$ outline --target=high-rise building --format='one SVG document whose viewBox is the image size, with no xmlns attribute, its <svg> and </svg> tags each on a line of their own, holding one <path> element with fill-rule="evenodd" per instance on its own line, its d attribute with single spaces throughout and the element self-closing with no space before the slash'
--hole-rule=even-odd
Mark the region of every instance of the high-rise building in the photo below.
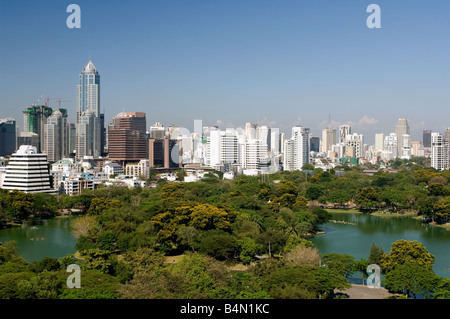
<svg viewBox="0 0 450 319">
<path fill-rule="evenodd" d="M 437 170 L 445 170 L 449 169 L 449 142 L 445 141 L 445 137 L 439 133 L 435 132 L 431 132 L 431 166 Z"/>
<path fill-rule="evenodd" d="M 39 135 L 33 132 L 20 132 L 18 137 L 17 140 L 17 149 L 22 145 L 30 145 L 36 147 L 36 149 L 38 148 L 39 144 Z"/>
<path fill-rule="evenodd" d="M 446 141 L 450 143 L 450 127 L 446 127 L 448 128 L 445 128 L 445 132 L 444 136 L 445 140 Z"/>
<path fill-rule="evenodd" d="M 94 146 L 95 114 L 89 109 L 83 112 L 82 112 L 78 119 L 77 127 L 76 132 L 76 156 L 79 160 L 86 156 L 95 157 L 99 154 L 94 152 Z"/>
<path fill-rule="evenodd" d="M 365 156 L 363 147 L 364 143 L 364 139 L 362 134 L 352 133 L 354 134 L 347 135 L 346 138 L 345 144 L 347 152 L 349 157 L 355 157 L 359 158 Z"/>
<path fill-rule="evenodd" d="M 336 129 L 328 128 L 326 128 L 322 130 L 322 131 L 321 152 L 326 153 L 330 150 L 332 145 L 336 144 Z"/>
<path fill-rule="evenodd" d="M 265 144 L 267 148 L 266 152 L 270 150 L 271 150 L 271 128 L 270 128 L 266 126 L 258 126 L 256 129 L 256 139 L 257 139 L 261 141 L 263 145 Z"/>
<path fill-rule="evenodd" d="M 210 137 L 208 138 L 209 148 L 209 158 L 208 162 L 210 167 L 220 166 L 226 164 L 235 164 L 239 163 L 239 155 L 238 136 L 234 130 L 230 129 L 225 131 L 210 131 Z"/>
<path fill-rule="evenodd" d="M 44 151 L 44 140 L 45 134 L 44 132 L 48 117 L 52 114 L 53 109 L 46 105 L 33 105 L 28 107 L 23 111 L 24 115 L 24 127 L 23 132 L 33 132 L 39 135 L 39 144 L 37 149 L 38 153 Z"/>
<path fill-rule="evenodd" d="M 156 139 L 150 138 L 148 141 L 148 153 L 149 165 L 150 167 L 173 168 L 182 167 L 182 154 L 180 154 L 180 149 L 178 141 L 169 139 L 170 138 Z"/>
<path fill-rule="evenodd" d="M 341 125 L 339 128 L 339 143 L 346 143 L 346 137 L 351 134 L 351 126 L 349 125 Z"/>
<path fill-rule="evenodd" d="M 77 131 L 88 131 L 92 132 L 92 143 L 82 143 L 81 145 L 77 145 L 77 157 L 80 158 L 81 154 L 91 154 L 95 159 L 102 155 L 105 142 L 104 116 L 100 111 L 100 75 L 90 59 L 89 61 L 83 69 L 79 76 L 79 83 L 77 86 L 77 95 L 76 99 L 77 107 L 76 113 L 77 117 Z M 92 128 L 78 127 L 80 125 L 92 125 Z M 83 119 L 86 116 L 93 118 L 90 120 Z M 89 146 L 89 150 L 85 148 Z"/>
<path fill-rule="evenodd" d="M 400 118 L 397 123 L 395 130 L 395 133 L 397 137 L 397 156 L 400 157 L 402 156 L 404 145 L 403 141 L 403 137 L 405 134 L 410 135 L 410 131 L 408 123 L 406 119 L 404 118 Z"/>
<path fill-rule="evenodd" d="M 411 144 L 410 135 L 408 134 L 403 134 L 402 137 L 402 142 L 403 144 L 401 149 L 401 153 L 400 157 L 403 159 L 410 159 L 411 157 Z"/>
<path fill-rule="evenodd" d="M 382 152 L 384 149 L 384 133 L 376 133 L 375 136 L 375 151 L 380 152 Z"/>
<path fill-rule="evenodd" d="M 310 141 L 310 151 L 313 152 L 319 152 L 320 150 L 320 138 L 316 136 L 311 136 Z"/>
<path fill-rule="evenodd" d="M 76 130 L 76 124 L 74 123 L 67 123 L 67 144 L 68 148 L 67 150 L 68 154 L 75 153 L 76 153 L 76 141 L 77 137 Z"/>
<path fill-rule="evenodd" d="M 28 193 L 48 192 L 49 193 L 54 192 L 51 186 L 49 168 L 46 154 L 42 153 L 38 153 L 36 147 L 28 145 L 21 145 L 17 151 L 18 152 L 13 153 L 7 166 L 2 187 L 3 189 L 14 190 L 14 189 Z"/>
<path fill-rule="evenodd" d="M 386 155 L 385 160 L 390 160 L 396 158 L 398 154 L 398 143 L 397 136 L 395 133 L 391 133 L 387 136 L 385 136 L 384 141 L 384 150 L 386 151 Z"/>
<path fill-rule="evenodd" d="M 0 156 L 10 155 L 16 151 L 16 120 L 9 118 L 5 119 L 0 119 Z"/>
<path fill-rule="evenodd" d="M 68 155 L 67 148 L 67 111 L 64 109 L 55 109 L 50 117 L 48 117 L 47 122 L 44 126 L 44 149 L 47 156 L 48 161 L 53 162 L 59 161 L 59 160 Z"/>
<path fill-rule="evenodd" d="M 283 164 L 284 170 L 301 170 L 304 164 L 310 163 L 310 132 L 309 128 L 305 128 L 300 126 L 292 127 L 292 138 L 285 141 L 285 153 L 284 160 Z"/>
<path fill-rule="evenodd" d="M 258 169 L 261 163 L 267 156 L 267 145 L 262 141 L 258 139 L 250 139 L 252 140 L 247 140 L 243 143 L 240 144 L 240 164 L 243 169 Z"/>
<path fill-rule="evenodd" d="M 124 165 L 129 162 L 134 162 L 148 158 L 148 153 L 146 129 L 146 117 L 144 112 L 121 112 L 113 118 L 113 123 L 109 125 L 108 136 L 108 140 L 109 160 L 121 162 Z"/>
<path fill-rule="evenodd" d="M 163 125 L 159 122 L 156 122 L 155 124 L 150 127 L 150 138 L 155 139 L 163 139 L 165 136 L 165 129 Z"/>
<path fill-rule="evenodd" d="M 424 148 L 430 148 L 431 146 L 431 135 L 432 131 L 430 130 L 424 130 L 423 133 L 423 139 L 422 143 Z"/>
</svg>

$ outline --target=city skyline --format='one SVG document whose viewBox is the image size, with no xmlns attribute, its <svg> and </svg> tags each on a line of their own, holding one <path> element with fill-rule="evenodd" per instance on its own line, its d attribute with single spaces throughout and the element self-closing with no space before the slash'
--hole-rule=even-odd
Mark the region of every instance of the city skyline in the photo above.
<svg viewBox="0 0 450 319">
<path fill-rule="evenodd" d="M 382 9 L 382 29 L 369 30 L 364 22 L 368 15 L 365 10 L 369 2 L 353 1 L 320 1 L 313 3 L 301 1 L 273 1 L 211 3 L 201 0 L 187 4 L 182 1 L 111 3 L 76 1 L 81 8 L 82 29 L 68 29 L 65 24 L 67 3 L 19 1 L 12 3 L 0 0 L 0 40 L 5 44 L 0 51 L 0 66 L 8 76 L 1 79 L 0 104 L 1 118 L 14 118 L 23 131 L 22 110 L 33 103 L 44 104 L 44 97 L 51 96 L 50 106 L 56 107 L 58 97 L 63 100 L 61 107 L 68 109 L 68 122 L 75 122 L 77 76 L 90 57 L 102 74 L 101 111 L 105 113 L 105 125 L 111 123 L 113 117 L 123 111 L 143 112 L 147 114 L 147 129 L 155 122 L 180 125 L 191 130 L 194 120 L 201 119 L 205 125 L 217 125 L 221 128 L 242 127 L 247 122 L 276 127 L 288 135 L 293 126 L 299 125 L 310 128 L 312 134 L 321 137 L 321 131 L 329 125 L 334 128 L 347 124 L 351 126 L 353 132 L 363 134 L 368 144 L 374 144 L 376 132 L 394 132 L 398 118 L 406 118 L 410 125 L 411 139 L 421 141 L 423 129 L 443 132 L 449 125 L 445 120 L 450 100 L 448 71 L 450 64 L 447 58 L 450 48 L 443 40 L 450 23 L 445 14 L 450 5 L 442 3 L 376 1 Z M 34 23 L 36 15 L 40 17 L 38 26 Z"/>
</svg>

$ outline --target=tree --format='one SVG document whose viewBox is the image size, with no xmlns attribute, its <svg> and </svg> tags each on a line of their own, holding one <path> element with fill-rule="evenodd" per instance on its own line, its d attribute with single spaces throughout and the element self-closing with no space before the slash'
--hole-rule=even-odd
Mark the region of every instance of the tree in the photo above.
<svg viewBox="0 0 450 319">
<path fill-rule="evenodd" d="M 285 258 L 288 264 L 300 266 L 315 266 L 319 265 L 321 259 L 317 248 L 307 247 L 309 246 L 298 245 L 285 255 Z"/>
<path fill-rule="evenodd" d="M 354 257 L 347 254 L 342 254 L 333 253 L 329 254 L 322 255 L 322 263 L 329 269 L 346 278 L 351 275 L 353 271 L 353 267 Z"/>
<path fill-rule="evenodd" d="M 235 257 L 238 252 L 238 244 L 236 238 L 230 234 L 225 232 L 221 230 L 211 230 L 204 233 L 200 241 L 199 246 L 199 250 L 204 253 L 219 260 L 223 260 Z"/>
<path fill-rule="evenodd" d="M 241 261 L 245 264 L 249 264 L 256 259 L 255 258 L 255 257 L 260 249 L 260 247 L 253 238 L 248 237 L 244 237 L 238 241 L 240 254 L 239 257 Z"/>
<path fill-rule="evenodd" d="M 436 286 L 433 297 L 435 299 L 450 299 L 450 278 L 440 278 L 440 279 L 437 285 Z"/>
<path fill-rule="evenodd" d="M 450 196 L 448 196 L 443 199 L 434 205 L 434 215 L 435 213 L 434 219 L 437 223 L 442 224 L 446 223 L 449 219 L 450 213 Z"/>
<path fill-rule="evenodd" d="M 360 208 L 362 210 L 373 210 L 377 208 L 378 206 L 379 196 L 375 188 L 371 187 L 366 187 L 361 189 L 359 193 L 356 195 L 355 202 Z"/>
<path fill-rule="evenodd" d="M 92 199 L 88 212 L 89 215 L 96 216 L 100 215 L 105 211 L 108 209 L 112 208 L 121 207 L 122 205 L 121 201 L 115 199 L 113 200 L 101 197 L 96 197 Z"/>
<path fill-rule="evenodd" d="M 17 190 L 13 190 L 7 194 L 7 208 L 12 218 L 18 220 L 22 220 L 28 218 L 32 212 L 34 203 L 33 196 L 32 194 L 22 192 Z"/>
<path fill-rule="evenodd" d="M 191 218 L 191 225 L 198 229 L 203 230 L 208 230 L 219 229 L 226 230 L 230 229 L 231 223 L 230 225 L 229 214 L 225 210 L 217 208 L 216 206 L 208 204 L 201 204 L 194 207 L 190 216 Z"/>
<path fill-rule="evenodd" d="M 273 229 L 269 229 L 264 232 L 259 234 L 256 239 L 257 243 L 261 244 L 263 248 L 267 251 L 268 255 L 271 257 L 273 252 L 282 252 L 288 238 L 287 234 L 281 231 Z"/>
<path fill-rule="evenodd" d="M 188 247 L 193 251 L 191 252 L 195 252 L 195 245 L 199 235 L 198 231 L 192 226 L 181 225 L 177 230 L 176 233 L 179 242 L 183 245 Z"/>
<path fill-rule="evenodd" d="M 398 240 L 391 245 L 391 249 L 389 253 L 384 255 L 381 259 L 381 267 L 384 271 L 389 272 L 393 270 L 397 267 L 404 264 L 409 263 L 414 263 L 419 265 L 427 269 L 431 270 L 433 264 L 435 260 L 435 256 L 429 253 L 422 243 L 416 241 Z"/>
<path fill-rule="evenodd" d="M 371 264 L 375 264 L 380 265 L 382 257 L 383 257 L 384 251 L 383 247 L 378 246 L 373 242 L 372 242 L 368 259 L 368 263 Z"/>
<path fill-rule="evenodd" d="M 439 280 L 432 270 L 426 268 L 416 263 L 408 262 L 397 267 L 393 270 L 386 274 L 385 278 L 382 282 L 388 290 L 395 292 L 400 292 L 406 294 L 407 296 L 412 295 L 415 300 L 418 295 L 422 295 L 427 298 L 430 298 Z"/>
<path fill-rule="evenodd" d="M 324 196 L 324 188 L 322 185 L 314 184 L 310 184 L 306 190 L 306 191 L 305 195 L 307 199 L 312 200 L 318 200 L 323 194 Z"/>
<path fill-rule="evenodd" d="M 82 236 L 88 236 L 89 233 L 96 229 L 97 225 L 97 221 L 96 221 L 95 217 L 86 215 L 85 216 L 81 216 L 76 218 L 71 221 L 72 233 L 75 238 L 79 238 Z"/>
</svg>

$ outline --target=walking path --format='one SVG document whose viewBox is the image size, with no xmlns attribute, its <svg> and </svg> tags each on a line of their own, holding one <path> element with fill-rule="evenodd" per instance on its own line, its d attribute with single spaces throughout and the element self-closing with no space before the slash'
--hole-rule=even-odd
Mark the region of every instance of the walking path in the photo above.
<svg viewBox="0 0 450 319">
<path fill-rule="evenodd" d="M 395 296 L 395 295 L 388 292 L 387 289 L 383 288 L 384 287 L 378 288 L 369 288 L 368 286 L 364 285 L 358 285 L 352 284 L 352 287 L 343 291 L 337 290 L 336 293 L 339 294 L 339 293 L 344 294 L 349 296 L 349 299 L 385 299 L 390 297 Z"/>
</svg>

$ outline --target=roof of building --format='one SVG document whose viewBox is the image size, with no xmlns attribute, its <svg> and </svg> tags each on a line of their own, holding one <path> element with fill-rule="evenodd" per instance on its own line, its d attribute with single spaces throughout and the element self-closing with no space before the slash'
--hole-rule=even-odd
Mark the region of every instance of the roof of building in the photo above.
<svg viewBox="0 0 450 319">
<path fill-rule="evenodd" d="M 82 73 L 95 73 L 97 72 L 96 68 L 92 62 L 90 58 L 89 61 L 83 69 Z"/>
</svg>

